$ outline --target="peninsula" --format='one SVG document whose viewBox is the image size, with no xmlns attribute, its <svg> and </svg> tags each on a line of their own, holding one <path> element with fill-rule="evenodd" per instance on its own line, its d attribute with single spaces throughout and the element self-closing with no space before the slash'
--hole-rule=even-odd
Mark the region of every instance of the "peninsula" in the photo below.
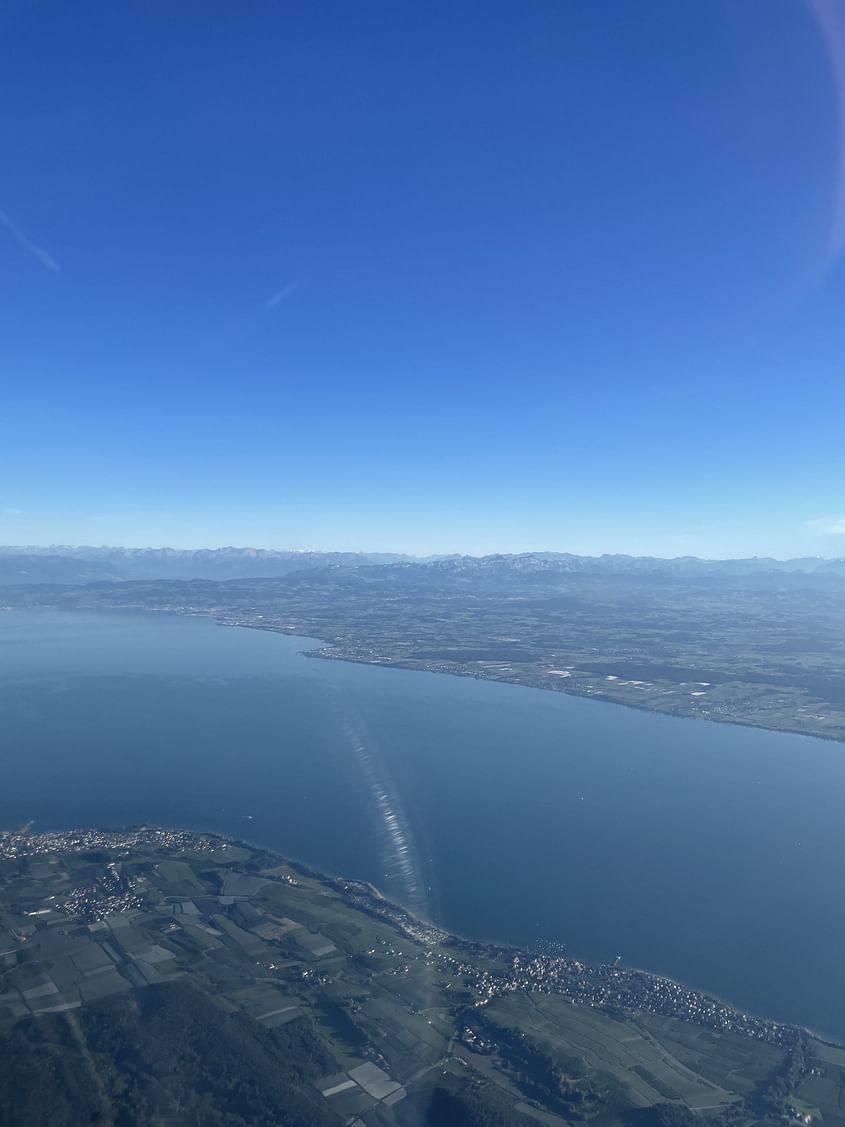
<svg viewBox="0 0 845 1127">
<path fill-rule="evenodd" d="M 613 556 L 597 558 L 529 554 L 416 562 L 336 564 L 320 568 L 312 558 L 304 569 L 274 578 L 109 581 L 75 585 L 25 583 L 0 587 L 0 605 L 84 609 L 128 609 L 211 616 L 224 623 L 299 635 L 322 641 L 311 656 L 496 680 L 617 703 L 661 713 L 845 740 L 845 563 L 836 560 L 752 561 L 657 560 Z"/>
</svg>

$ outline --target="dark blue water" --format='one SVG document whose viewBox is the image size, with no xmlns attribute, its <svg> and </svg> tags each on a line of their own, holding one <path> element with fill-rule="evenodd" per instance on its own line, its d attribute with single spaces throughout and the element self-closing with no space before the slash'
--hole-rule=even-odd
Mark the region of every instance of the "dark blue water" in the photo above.
<svg viewBox="0 0 845 1127">
<path fill-rule="evenodd" d="M 572 954 L 595 960 L 616 957 L 711 990 L 755 1012 L 845 1036 L 845 746 L 697 721 L 683 721 L 514 686 L 302 658 L 307 641 L 253 630 L 221 627 L 206 618 L 0 612 L 0 826 L 33 819 L 39 827 L 148 821 L 204 827 L 249 838 L 333 872 L 365 877 L 460 933 L 516 941 L 561 940 Z"/>
</svg>

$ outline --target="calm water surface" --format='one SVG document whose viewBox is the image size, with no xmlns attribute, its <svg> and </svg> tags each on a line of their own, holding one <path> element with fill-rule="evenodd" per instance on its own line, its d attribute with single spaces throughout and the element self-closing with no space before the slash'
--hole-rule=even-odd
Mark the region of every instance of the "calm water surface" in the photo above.
<svg viewBox="0 0 845 1127">
<path fill-rule="evenodd" d="M 147 821 L 203 827 L 246 837 L 334 872 L 371 879 L 391 894 L 460 933 L 520 942 L 559 941 L 573 954 L 598 961 L 615 958 L 690 982 L 754 1011 L 845 1036 L 845 747 L 824 741 L 658 716 L 520 687 L 302 658 L 307 640 L 217 625 L 206 618 L 0 611 L 0 826 L 34 820 L 37 828 Z"/>
</svg>

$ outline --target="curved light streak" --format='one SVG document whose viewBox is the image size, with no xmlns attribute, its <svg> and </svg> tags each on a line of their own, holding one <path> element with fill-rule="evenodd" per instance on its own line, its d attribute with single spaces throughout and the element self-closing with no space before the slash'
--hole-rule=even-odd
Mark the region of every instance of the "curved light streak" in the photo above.
<svg viewBox="0 0 845 1127">
<path fill-rule="evenodd" d="M 837 135 L 837 169 L 833 195 L 828 251 L 831 262 L 839 256 L 845 246 L 845 5 L 839 0 L 806 0 L 808 8 L 819 31 L 828 59 L 835 92 L 838 122 Z"/>
<path fill-rule="evenodd" d="M 402 898 L 408 907 L 419 910 L 423 908 L 423 883 L 417 864 L 417 852 L 411 828 L 402 806 L 398 791 L 391 779 L 375 741 L 367 736 L 362 726 L 347 718 L 344 723 L 345 735 L 352 747 L 378 813 L 382 840 L 382 858 L 388 879 L 398 882 L 402 890 Z"/>
</svg>

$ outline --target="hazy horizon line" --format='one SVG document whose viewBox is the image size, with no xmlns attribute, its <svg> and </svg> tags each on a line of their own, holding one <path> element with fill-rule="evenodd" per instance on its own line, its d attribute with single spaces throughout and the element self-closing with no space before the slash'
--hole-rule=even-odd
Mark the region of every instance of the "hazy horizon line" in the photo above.
<svg viewBox="0 0 845 1127">
<path fill-rule="evenodd" d="M 338 555 L 391 556 L 414 562 L 430 562 L 449 559 L 488 559 L 498 557 L 568 557 L 581 559 L 624 558 L 636 560 L 657 560 L 665 562 L 688 560 L 717 563 L 771 560 L 776 563 L 788 563 L 803 560 L 814 560 L 828 562 L 845 562 L 845 556 L 826 556 L 818 554 L 782 557 L 773 555 L 715 556 L 702 556 L 691 554 L 665 556 L 647 553 L 615 552 L 587 553 L 553 549 L 538 549 L 473 553 L 456 551 L 428 553 L 424 555 L 394 549 L 308 548 L 271 548 L 229 544 L 176 548 L 168 545 L 82 544 L 52 543 L 22 545 L 0 544 L 0 554 L 23 554 L 29 552 L 48 552 L 53 549 L 69 552 L 90 551 L 165 552 L 181 553 L 234 551 L 279 555 Z"/>
</svg>

